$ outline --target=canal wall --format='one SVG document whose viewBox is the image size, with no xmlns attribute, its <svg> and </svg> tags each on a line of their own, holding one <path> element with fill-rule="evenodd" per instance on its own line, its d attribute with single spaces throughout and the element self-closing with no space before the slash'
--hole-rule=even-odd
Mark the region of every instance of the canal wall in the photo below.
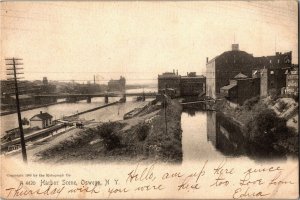
<svg viewBox="0 0 300 200">
<path fill-rule="evenodd" d="M 121 102 L 117 101 L 115 102 L 109 103 L 98 107 L 87 110 L 80 112 L 78 112 L 78 113 L 66 116 L 64 117 L 67 118 L 75 117 L 89 112 L 90 112 L 103 108 L 113 105 L 120 103 Z"/>
</svg>

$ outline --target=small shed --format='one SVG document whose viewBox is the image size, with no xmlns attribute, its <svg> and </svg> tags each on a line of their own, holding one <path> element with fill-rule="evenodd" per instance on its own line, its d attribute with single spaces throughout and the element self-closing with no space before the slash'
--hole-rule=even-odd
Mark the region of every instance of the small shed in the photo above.
<svg viewBox="0 0 300 200">
<path fill-rule="evenodd" d="M 31 128 L 36 127 L 38 127 L 42 129 L 46 128 L 52 125 L 52 120 L 53 116 L 47 113 L 43 113 L 41 110 L 40 113 L 36 115 L 35 115 L 31 118 L 30 119 L 30 126 Z"/>
</svg>

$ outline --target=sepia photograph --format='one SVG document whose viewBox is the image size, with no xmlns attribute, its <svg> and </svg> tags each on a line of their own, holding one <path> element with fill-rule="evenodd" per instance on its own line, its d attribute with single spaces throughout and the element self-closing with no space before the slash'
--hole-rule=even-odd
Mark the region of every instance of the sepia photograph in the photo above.
<svg viewBox="0 0 300 200">
<path fill-rule="evenodd" d="M 113 1 L 47 1 L 4 1 L 0 2 L 1 42 L 1 90 L 0 130 L 1 138 L 1 198 L 8 199 L 188 199 L 299 199 L 299 111 L 298 18 L 299 2 L 294 0 L 246 1 Z"/>
</svg>

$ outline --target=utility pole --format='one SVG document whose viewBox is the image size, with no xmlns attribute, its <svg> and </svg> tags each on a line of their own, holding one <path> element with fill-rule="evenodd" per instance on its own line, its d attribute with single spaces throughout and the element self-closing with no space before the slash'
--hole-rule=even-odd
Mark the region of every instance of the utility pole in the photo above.
<svg viewBox="0 0 300 200">
<path fill-rule="evenodd" d="M 277 48 L 277 35 L 275 35 L 275 54 L 276 56 Z"/>
<path fill-rule="evenodd" d="M 21 63 L 17 63 L 15 62 L 23 59 L 17 58 L 7 58 L 6 61 L 12 61 L 12 63 L 6 63 L 8 72 L 7 75 L 11 75 L 14 77 L 12 78 L 8 78 L 8 80 L 13 80 L 14 82 L 14 86 L 16 101 L 17 110 L 18 118 L 19 128 L 21 143 L 23 162 L 27 163 L 27 158 L 26 147 L 25 142 L 23 129 L 22 122 L 20 107 L 19 96 L 18 80 L 19 80 L 23 77 L 17 77 L 17 75 L 21 74 L 25 74 L 21 72 L 17 72 L 17 70 L 20 70 L 24 68 L 17 68 L 16 66 L 20 65 L 24 65 Z"/>
<path fill-rule="evenodd" d="M 165 128 L 166 136 L 168 132 L 167 125 L 167 83 L 165 86 L 164 102 L 164 109 L 165 113 L 164 111 L 165 117 L 164 115 L 165 121 Z"/>
</svg>

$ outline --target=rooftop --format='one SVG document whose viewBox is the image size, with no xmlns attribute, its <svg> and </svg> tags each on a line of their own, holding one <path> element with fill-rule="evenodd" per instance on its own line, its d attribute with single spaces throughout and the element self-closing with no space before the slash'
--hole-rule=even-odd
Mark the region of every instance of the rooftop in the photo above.
<svg viewBox="0 0 300 200">
<path fill-rule="evenodd" d="M 23 95 L 19 95 L 19 99 L 30 99 L 33 97 L 29 95 L 21 94 Z M 16 98 L 15 95 L 12 95 L 11 98 L 15 99 Z"/>
<path fill-rule="evenodd" d="M 240 79 L 249 78 L 247 76 L 241 73 L 237 74 L 234 78 L 235 79 Z"/>
<path fill-rule="evenodd" d="M 49 119 L 53 118 L 53 116 L 47 113 L 44 113 L 40 112 L 42 113 L 33 116 L 30 120 L 32 120 L 34 118 L 39 118 L 43 120 Z"/>
<path fill-rule="evenodd" d="M 236 85 L 237 84 L 229 84 L 231 85 L 227 85 L 220 88 L 220 89 L 227 90 L 234 88 Z"/>
<path fill-rule="evenodd" d="M 166 72 L 161 75 L 158 75 L 159 78 L 178 78 L 181 76 L 174 74 L 176 73 L 170 72 Z"/>
<path fill-rule="evenodd" d="M 196 78 L 194 79 L 199 78 L 205 78 L 205 76 L 201 75 L 198 75 L 194 76 L 181 76 L 182 79 L 191 79 Z"/>
</svg>

